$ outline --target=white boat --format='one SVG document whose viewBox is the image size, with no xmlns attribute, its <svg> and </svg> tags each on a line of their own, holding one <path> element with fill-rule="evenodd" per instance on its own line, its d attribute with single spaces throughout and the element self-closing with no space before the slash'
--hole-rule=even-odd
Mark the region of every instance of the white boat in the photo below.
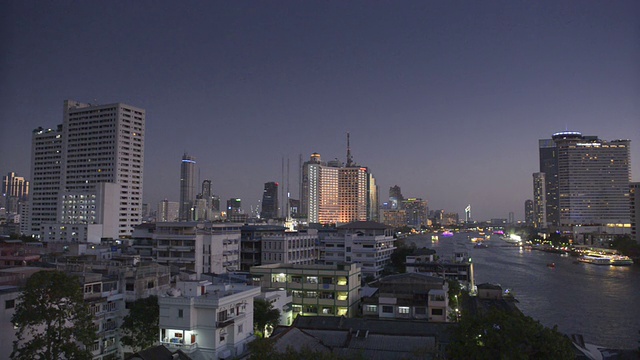
<svg viewBox="0 0 640 360">
<path fill-rule="evenodd" d="M 633 264 L 633 260 L 627 256 L 621 255 L 600 254 L 588 253 L 579 257 L 577 261 L 598 265 L 628 266 Z"/>
</svg>

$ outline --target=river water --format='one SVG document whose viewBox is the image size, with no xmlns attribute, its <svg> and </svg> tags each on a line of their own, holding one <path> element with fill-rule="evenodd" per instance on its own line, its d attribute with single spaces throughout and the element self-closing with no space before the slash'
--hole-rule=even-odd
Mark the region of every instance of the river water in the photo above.
<svg viewBox="0 0 640 360">
<path fill-rule="evenodd" d="M 517 306 L 525 314 L 539 321 L 544 325 L 550 327 L 557 325 L 558 330 L 566 334 L 582 334 L 587 342 L 611 348 L 637 349 L 639 345 L 640 335 L 640 265 L 616 267 L 577 263 L 573 257 L 562 257 L 558 254 L 527 250 L 509 245 L 495 236 L 485 243 L 490 247 L 476 250 L 469 239 L 478 235 L 470 233 L 459 233 L 432 243 L 431 236 L 424 235 L 412 236 L 406 239 L 407 244 L 414 243 L 419 247 L 433 248 L 441 258 L 452 256 L 454 251 L 466 251 L 473 260 L 476 284 L 488 282 L 497 283 L 511 290 L 519 302 Z M 555 263 L 555 268 L 547 267 L 548 263 Z"/>
</svg>

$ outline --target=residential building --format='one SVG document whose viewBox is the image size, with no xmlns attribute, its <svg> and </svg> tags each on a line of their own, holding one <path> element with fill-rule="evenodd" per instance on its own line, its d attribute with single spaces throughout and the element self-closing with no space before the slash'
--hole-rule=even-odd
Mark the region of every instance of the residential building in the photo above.
<svg viewBox="0 0 640 360">
<path fill-rule="evenodd" d="M 547 228 L 548 224 L 547 222 L 549 219 L 546 212 L 549 207 L 547 204 L 546 178 L 546 174 L 542 172 L 538 172 L 533 174 L 533 224 L 536 228 L 540 229 Z"/>
<path fill-rule="evenodd" d="M 230 223 L 186 222 L 158 222 L 143 224 L 137 227 L 132 236 L 133 247 L 142 258 L 152 260 L 164 265 L 174 265 L 196 273 L 198 277 L 203 273 L 222 273 L 239 270 L 240 230 L 242 224 Z"/>
<path fill-rule="evenodd" d="M 320 261 L 327 265 L 331 265 L 343 262 L 361 264 L 362 270 L 362 275 L 366 277 L 379 278 L 385 266 L 390 263 L 390 259 L 391 255 L 396 248 L 392 229 L 384 224 L 370 221 L 357 221 L 337 227 L 337 232 L 326 232 L 321 234 L 320 241 Z"/>
<path fill-rule="evenodd" d="M 406 256 L 406 273 L 420 273 L 431 276 L 443 278 L 447 280 L 456 280 L 472 289 L 475 287 L 474 272 L 473 263 L 467 253 L 461 252 L 456 252 L 452 257 L 440 257 L 436 259 L 435 255 L 435 251 L 431 249 L 427 249 L 423 252 L 421 248 L 414 254 Z"/>
<path fill-rule="evenodd" d="M 283 235 L 286 229 L 284 226 L 272 225 L 243 225 L 241 228 L 241 263 L 240 267 L 241 271 L 248 271 L 253 266 L 262 265 L 262 240 L 264 237 L 277 236 Z"/>
<path fill-rule="evenodd" d="M 37 235 L 46 223 L 60 223 L 62 216 L 59 205 L 62 194 L 73 194 L 78 196 L 95 194 L 99 185 L 103 183 L 113 183 L 119 187 L 117 199 L 117 210 L 112 216 L 117 219 L 118 224 L 117 237 L 126 237 L 130 235 L 135 225 L 141 223 L 143 184 L 145 113 L 143 109 L 120 103 L 101 105 L 85 104 L 65 99 L 63 111 L 63 124 L 58 126 L 56 130 L 39 128 L 33 131 L 32 166 L 31 231 Z M 91 219 L 76 219 L 73 223 L 91 225 Z"/>
<path fill-rule="evenodd" d="M 223 359 L 236 358 L 246 353 L 248 343 L 254 339 L 253 330 L 253 299 L 260 295 L 260 288 L 241 284 L 212 285 L 208 280 L 178 281 L 175 288 L 159 298 L 160 315 L 159 326 L 159 340 L 166 347 L 171 350 L 179 349 L 194 359 Z"/>
<path fill-rule="evenodd" d="M 360 300 L 361 274 L 360 264 L 353 263 L 349 264 L 342 263 L 331 265 L 309 265 L 275 264 L 256 266 L 250 269 L 254 285 L 259 285 L 264 289 L 283 289 L 292 293 L 292 308 L 294 317 L 299 315 L 312 316 L 342 316 L 349 317 L 356 316 L 358 312 L 358 304 Z"/>
<path fill-rule="evenodd" d="M 264 236 L 262 238 L 261 264 L 285 263 L 288 264 L 315 264 L 318 260 L 318 246 L 319 240 L 318 235 L 318 231 L 314 229 L 310 229 L 303 231 L 287 231 Z"/>
<path fill-rule="evenodd" d="M 545 221 L 539 223 L 538 228 L 546 228 L 550 226 L 559 226 L 559 207 L 558 180 L 557 149 L 553 139 L 539 139 L 539 173 L 543 173 L 544 177 L 538 180 L 544 180 L 544 188 L 539 185 L 533 185 L 539 188 L 544 189 L 545 209 L 544 213 L 546 217 Z M 535 174 L 534 179 L 535 182 Z"/>
<path fill-rule="evenodd" d="M 402 209 L 383 209 L 382 212 L 383 217 L 382 219 L 382 223 L 390 227 L 395 228 L 399 228 L 407 226 L 407 215 L 406 210 Z"/>
<path fill-rule="evenodd" d="M 180 197 L 179 220 L 182 221 L 193 221 L 193 208 L 196 197 L 197 168 L 195 158 L 185 153 L 182 158 L 181 163 L 180 190 Z"/>
<path fill-rule="evenodd" d="M 261 294 L 257 298 L 265 301 L 272 305 L 272 307 L 280 312 L 280 316 L 279 325 L 287 326 L 291 325 L 293 321 L 292 302 L 292 297 L 291 293 L 285 290 L 267 289 L 261 292 Z"/>
<path fill-rule="evenodd" d="M 299 352 L 305 348 L 325 355 L 352 358 L 399 360 L 403 359 L 446 358 L 446 350 L 450 333 L 454 324 L 396 319 L 391 321 L 384 319 L 362 318 L 326 317 L 297 317 L 292 326 L 278 328 L 270 338 L 274 343 L 274 349 L 279 352 L 284 352 L 289 348 Z"/>
<path fill-rule="evenodd" d="M 533 200 L 529 199 L 528 198 L 525 202 L 524 206 L 525 222 L 528 226 L 534 224 L 534 204 Z"/>
<path fill-rule="evenodd" d="M 263 219 L 274 219 L 279 217 L 278 206 L 278 192 L 279 184 L 276 182 L 266 182 L 264 186 L 260 216 Z"/>
<path fill-rule="evenodd" d="M 377 290 L 372 296 L 362 298 L 362 313 L 365 317 L 369 316 L 378 318 L 399 319 L 421 319 L 436 322 L 449 322 L 448 316 L 451 310 L 448 305 L 448 284 L 445 279 L 420 273 L 406 273 L 402 274 L 385 276 L 369 285 Z"/>
</svg>

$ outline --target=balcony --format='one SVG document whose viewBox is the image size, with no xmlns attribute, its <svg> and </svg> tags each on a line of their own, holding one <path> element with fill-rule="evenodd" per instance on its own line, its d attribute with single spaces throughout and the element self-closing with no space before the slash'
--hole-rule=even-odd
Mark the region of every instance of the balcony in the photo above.
<svg viewBox="0 0 640 360">
<path fill-rule="evenodd" d="M 216 324 L 216 328 L 223 328 L 228 326 L 234 324 L 235 320 L 235 318 L 230 318 L 232 319 L 227 319 L 223 321 L 217 321 Z"/>
<path fill-rule="evenodd" d="M 166 339 L 170 341 L 161 341 L 161 344 L 173 351 L 180 349 L 184 352 L 190 352 L 196 349 L 197 349 L 197 342 L 187 344 L 183 343 L 181 339 L 175 338 L 171 338 L 173 339 Z"/>
</svg>

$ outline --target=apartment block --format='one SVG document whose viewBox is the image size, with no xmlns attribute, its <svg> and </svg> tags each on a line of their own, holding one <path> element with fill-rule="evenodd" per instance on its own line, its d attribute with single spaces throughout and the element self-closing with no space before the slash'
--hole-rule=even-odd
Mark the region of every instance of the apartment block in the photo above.
<svg viewBox="0 0 640 360">
<path fill-rule="evenodd" d="M 254 285 L 259 285 L 264 289 L 283 289 L 292 293 L 292 309 L 294 318 L 299 315 L 310 316 L 339 316 L 352 317 L 357 315 L 360 297 L 361 277 L 361 269 L 360 264 L 351 264 L 342 263 L 331 265 L 309 265 L 271 264 L 252 267 L 250 271 Z"/>
</svg>

